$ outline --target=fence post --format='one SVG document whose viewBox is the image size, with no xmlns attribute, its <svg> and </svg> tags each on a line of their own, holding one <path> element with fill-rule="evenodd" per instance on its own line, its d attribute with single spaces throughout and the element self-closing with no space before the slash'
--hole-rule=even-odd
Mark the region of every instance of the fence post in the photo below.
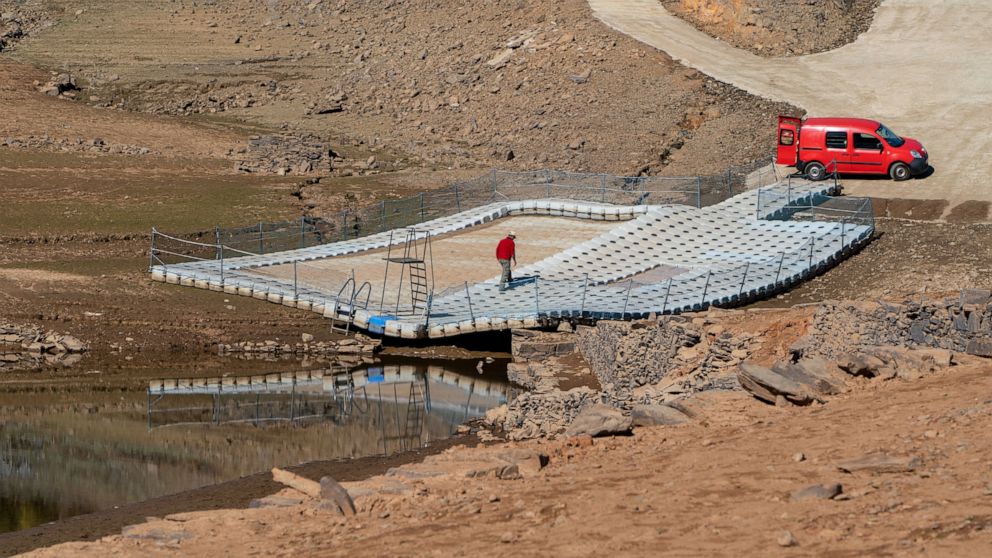
<svg viewBox="0 0 992 558">
<path fill-rule="evenodd" d="M 845 236 L 845 232 L 846 218 L 842 218 L 841 223 L 842 227 L 841 234 L 841 252 L 843 252 L 845 248 L 846 243 Z"/>
<path fill-rule="evenodd" d="M 467 280 L 464 284 L 464 286 L 468 302 L 468 305 L 470 313 L 470 317 L 473 322 L 475 321 L 473 308 L 472 305 L 471 298 L 467 282 Z"/>
<path fill-rule="evenodd" d="M 154 265 L 154 261 L 156 256 L 156 239 L 157 231 L 153 226 L 151 236 L 151 246 L 149 256 L 149 272 Z"/>
<path fill-rule="evenodd" d="M 779 282 L 780 275 L 784 262 L 785 252 L 783 251 L 781 255 L 777 273 L 776 276 L 775 285 L 777 286 Z"/>
<path fill-rule="evenodd" d="M 298 279 L 297 262 L 295 259 L 293 262 L 293 288 L 294 300 L 298 300 Z"/>
<path fill-rule="evenodd" d="M 492 199 L 495 200 L 497 192 L 497 175 L 496 170 L 494 167 L 491 172 L 492 192 Z"/>
<path fill-rule="evenodd" d="M 454 183 L 454 187 L 456 202 L 456 212 L 460 212 L 460 194 L 459 190 L 458 183 Z"/>
<path fill-rule="evenodd" d="M 222 243 L 218 245 L 220 268 L 220 279 L 222 290 L 225 284 L 224 265 L 224 247 Z"/>
<path fill-rule="evenodd" d="M 673 278 L 670 278 L 668 282 L 661 312 L 663 315 L 665 312 L 667 307 L 667 303 L 671 289 Z"/>
<path fill-rule="evenodd" d="M 390 229 L 387 223 L 387 215 L 386 211 L 385 200 L 380 201 L 381 206 L 380 215 L 381 215 L 380 220 L 380 233 Z"/>
<path fill-rule="evenodd" d="M 420 222 L 424 222 L 425 218 L 425 196 L 423 192 L 421 192 L 420 195 L 420 208 L 421 218 Z"/>
<path fill-rule="evenodd" d="M 625 301 L 621 315 L 621 320 L 623 320 L 626 314 L 627 309 L 632 288 L 633 278 L 631 277 L 628 283 L 628 287 L 626 295 Z"/>
<path fill-rule="evenodd" d="M 588 285 L 588 273 L 584 273 L 584 286 L 582 294 L 581 302 L 580 307 L 580 313 L 579 317 L 582 318 L 584 317 L 584 306 Z"/>
<path fill-rule="evenodd" d="M 746 264 L 745 272 L 743 277 L 739 294 L 739 298 L 743 296 L 742 295 L 746 281 L 747 275 L 749 271 L 750 262 L 748 261 Z"/>
<path fill-rule="evenodd" d="M 702 296 L 700 307 L 702 308 L 705 303 L 711 276 L 712 276 L 712 271 L 709 271 L 707 277 Z"/>
<path fill-rule="evenodd" d="M 306 225 L 305 216 L 301 216 L 300 223 L 301 244 L 300 247 L 305 249 L 306 245 Z"/>
<path fill-rule="evenodd" d="M 812 272 L 813 262 L 814 250 L 814 246 L 815 236 L 811 236 L 810 241 L 809 265 L 810 272 Z"/>
<path fill-rule="evenodd" d="M 788 202 L 791 206 L 792 200 L 792 189 L 791 178 L 788 183 Z"/>
<path fill-rule="evenodd" d="M 728 197 L 733 197 L 732 173 L 732 169 L 728 167 L 727 174 Z"/>
<path fill-rule="evenodd" d="M 219 226 L 215 226 L 215 242 L 218 246 L 221 245 L 221 236 Z"/>
<path fill-rule="evenodd" d="M 342 224 L 341 228 L 342 236 L 342 240 L 347 239 L 347 221 L 348 209 L 344 209 L 341 213 L 342 217 Z"/>
<path fill-rule="evenodd" d="M 433 288 L 428 297 L 427 304 L 425 314 L 425 323 L 424 321 L 425 333 L 429 326 L 429 321 L 432 304 L 433 298 Z"/>
<path fill-rule="evenodd" d="M 263 223 L 259 222 L 258 226 L 259 234 L 259 254 L 264 254 L 264 244 L 263 227 Z"/>
<path fill-rule="evenodd" d="M 601 203 L 605 203 L 606 191 L 606 173 L 600 175 L 601 187 Z"/>
<path fill-rule="evenodd" d="M 534 288 L 535 294 L 535 302 L 536 316 L 540 316 L 539 297 L 539 287 L 538 285 L 540 277 L 535 275 L 535 282 L 534 280 L 535 290 Z"/>
<path fill-rule="evenodd" d="M 701 177 L 697 176 L 696 178 L 697 200 L 697 208 L 701 208 Z"/>
</svg>

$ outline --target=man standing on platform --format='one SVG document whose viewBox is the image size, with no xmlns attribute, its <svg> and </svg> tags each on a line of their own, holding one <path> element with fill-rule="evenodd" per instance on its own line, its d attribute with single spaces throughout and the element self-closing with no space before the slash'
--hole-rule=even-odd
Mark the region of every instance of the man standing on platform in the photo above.
<svg viewBox="0 0 992 558">
<path fill-rule="evenodd" d="M 514 266 L 517 264 L 515 253 L 515 233 L 511 230 L 505 238 L 499 242 L 496 251 L 496 257 L 502 269 L 500 281 L 500 291 L 505 291 L 510 281 L 512 281 L 511 266 L 511 258 Z"/>
</svg>

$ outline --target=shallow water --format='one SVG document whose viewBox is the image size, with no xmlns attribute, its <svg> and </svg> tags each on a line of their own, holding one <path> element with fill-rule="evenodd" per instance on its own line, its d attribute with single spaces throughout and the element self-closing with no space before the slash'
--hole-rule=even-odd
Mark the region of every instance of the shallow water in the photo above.
<svg viewBox="0 0 992 558">
<path fill-rule="evenodd" d="M 54 386 L 42 381 L 0 393 L 0 532 L 13 531 L 64 518 L 222 482 L 275 467 L 319 460 L 392 454 L 450 436 L 459 425 L 506 401 L 505 361 L 486 365 L 491 374 L 478 375 L 474 361 L 389 360 L 352 369 L 311 367 L 305 369 L 298 363 L 274 363 L 239 374 L 237 361 L 227 363 L 224 376 L 217 375 L 216 366 L 205 365 L 203 374 L 191 373 L 188 365 L 175 374 L 166 372 L 147 381 L 119 383 L 83 377 Z"/>
</svg>

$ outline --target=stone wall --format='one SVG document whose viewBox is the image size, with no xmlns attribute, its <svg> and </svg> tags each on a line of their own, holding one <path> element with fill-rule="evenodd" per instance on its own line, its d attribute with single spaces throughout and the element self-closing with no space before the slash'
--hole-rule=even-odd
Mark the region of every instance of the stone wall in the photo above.
<svg viewBox="0 0 992 558">
<path fill-rule="evenodd" d="M 824 302 L 816 311 L 810 333 L 794 347 L 794 353 L 836 359 L 852 353 L 880 346 L 901 346 L 913 348 L 939 348 L 982 356 L 992 356 L 992 292 L 985 290 L 966 290 L 957 295 L 938 299 L 928 299 L 924 296 L 907 299 L 901 302 Z"/>
</svg>

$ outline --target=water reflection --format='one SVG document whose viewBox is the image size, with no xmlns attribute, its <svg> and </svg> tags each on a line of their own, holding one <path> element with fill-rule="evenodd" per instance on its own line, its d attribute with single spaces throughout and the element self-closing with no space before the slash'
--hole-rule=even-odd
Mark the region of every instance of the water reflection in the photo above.
<svg viewBox="0 0 992 558">
<path fill-rule="evenodd" d="M 281 466 L 316 460 L 376 455 L 409 449 L 452 434 L 459 424 L 505 402 L 508 385 L 490 379 L 460 374 L 444 366 L 402 364 L 368 367 L 351 371 L 339 369 L 223 377 L 153 380 L 146 391 L 131 390 L 121 393 L 85 392 L 91 402 L 74 398 L 73 404 L 56 410 L 40 406 L 7 407 L 4 415 L 18 419 L 0 422 L 0 532 L 25 528 L 41 523 L 220 482 Z"/>
</svg>

